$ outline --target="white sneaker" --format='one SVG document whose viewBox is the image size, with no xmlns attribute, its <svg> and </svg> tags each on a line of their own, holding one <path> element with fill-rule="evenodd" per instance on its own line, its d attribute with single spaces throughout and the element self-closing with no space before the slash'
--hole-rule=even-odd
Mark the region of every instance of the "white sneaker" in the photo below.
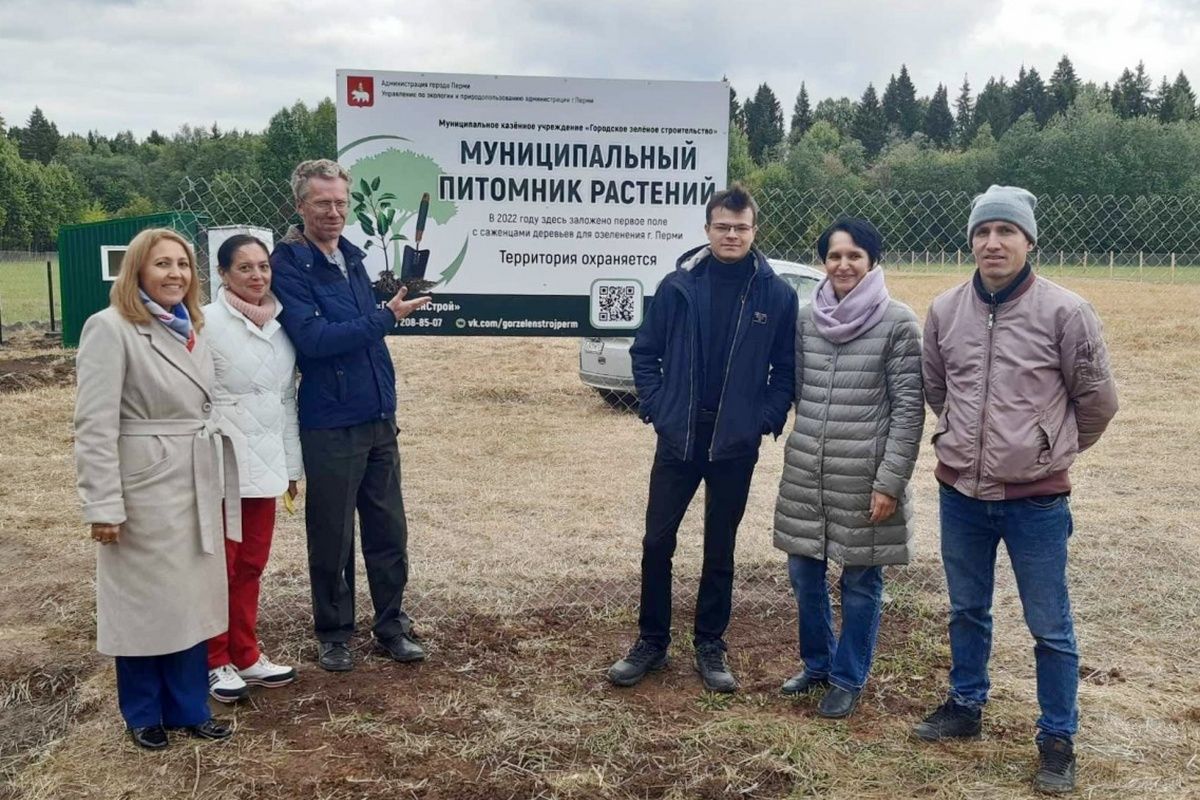
<svg viewBox="0 0 1200 800">
<path fill-rule="evenodd" d="M 208 671 L 209 693 L 212 698 L 223 703 L 232 703 L 247 696 L 249 689 L 246 683 L 230 663 Z"/>
<path fill-rule="evenodd" d="M 240 679 L 246 683 L 271 688 L 282 686 L 293 682 L 297 676 L 295 668 L 273 664 L 265 655 L 261 654 L 256 663 L 246 668 L 237 671 Z"/>
</svg>

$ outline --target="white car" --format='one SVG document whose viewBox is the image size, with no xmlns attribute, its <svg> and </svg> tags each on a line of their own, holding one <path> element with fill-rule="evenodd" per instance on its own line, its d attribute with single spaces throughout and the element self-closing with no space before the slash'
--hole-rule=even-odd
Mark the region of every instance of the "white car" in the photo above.
<svg viewBox="0 0 1200 800">
<path fill-rule="evenodd" d="M 634 337 L 589 337 L 581 340 L 580 359 L 580 377 L 583 383 L 596 389 L 610 401 L 621 402 L 636 397 L 630 353 Z M 825 276 L 824 271 L 802 264 L 774 259 L 768 259 L 771 266 L 782 279 L 795 288 L 802 306 L 810 302 L 817 285 Z"/>
</svg>

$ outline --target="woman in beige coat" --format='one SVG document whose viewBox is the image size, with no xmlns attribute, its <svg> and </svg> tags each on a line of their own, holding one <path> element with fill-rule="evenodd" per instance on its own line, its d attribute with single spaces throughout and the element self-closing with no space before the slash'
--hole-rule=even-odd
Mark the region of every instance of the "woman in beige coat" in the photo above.
<svg viewBox="0 0 1200 800">
<path fill-rule="evenodd" d="M 213 720 L 208 707 L 206 641 L 227 627 L 227 599 L 221 513 L 223 493 L 237 497 L 237 464 L 214 419 L 212 401 L 213 361 L 202 336 L 194 253 L 188 242 L 172 230 L 151 228 L 132 240 L 110 294 L 110 307 L 87 319 L 77 355 L 78 390 L 75 417 L 77 483 L 85 518 L 97 543 L 97 649 L 116 658 L 118 702 L 131 736 L 139 746 L 156 750 L 168 745 L 166 727 L 179 727 L 205 739 L 226 739 L 232 730 Z M 236 501 L 229 507 L 228 536 L 240 539 L 240 518 Z"/>
</svg>

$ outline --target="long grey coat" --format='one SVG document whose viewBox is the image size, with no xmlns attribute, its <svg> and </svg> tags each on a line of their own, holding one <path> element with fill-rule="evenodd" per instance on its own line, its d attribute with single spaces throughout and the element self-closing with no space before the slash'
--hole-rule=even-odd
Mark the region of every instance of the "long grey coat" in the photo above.
<svg viewBox="0 0 1200 800">
<path fill-rule="evenodd" d="M 230 445 L 214 424 L 212 400 L 213 362 L 202 335 L 198 335 L 191 353 L 159 323 L 133 324 L 111 307 L 90 317 L 83 328 L 77 358 L 78 389 L 75 414 L 75 449 L 78 487 L 85 523 L 125 523 L 116 544 L 97 545 L 97 650 L 112 656 L 160 655 L 184 650 L 227 629 L 227 581 L 221 519 L 222 494 L 237 497 L 237 470 Z M 240 539 L 240 503 L 230 503 L 229 538 Z"/>
<path fill-rule="evenodd" d="M 801 310 L 797 325 L 796 410 L 794 428 L 787 439 L 784 465 L 775 516 L 774 545 L 791 554 L 838 561 L 855 567 L 907 563 L 912 557 L 912 494 L 908 485 L 917 456 L 924 419 L 921 367 L 921 333 L 915 314 L 905 304 L 892 299 L 881 321 L 853 340 L 839 345 L 827 341 L 816 329 L 809 305 Z M 869 520 L 870 498 L 873 489 L 898 499 L 896 513 L 874 526 Z"/>
</svg>

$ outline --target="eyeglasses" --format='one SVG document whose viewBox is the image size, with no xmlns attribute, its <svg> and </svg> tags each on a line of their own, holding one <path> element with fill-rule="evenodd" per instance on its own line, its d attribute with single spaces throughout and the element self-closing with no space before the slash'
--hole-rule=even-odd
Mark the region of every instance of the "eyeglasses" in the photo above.
<svg viewBox="0 0 1200 800">
<path fill-rule="evenodd" d="M 732 225 L 721 223 L 716 223 L 709 226 L 710 230 L 718 235 L 723 236 L 733 232 L 740 236 L 747 235 L 753 230 L 755 226 L 744 224 Z"/>
<path fill-rule="evenodd" d="M 348 207 L 348 202 L 343 200 L 335 201 L 326 200 L 317 202 L 305 201 L 308 205 L 319 211 L 326 213 L 334 209 L 340 212 L 346 211 Z"/>
</svg>

